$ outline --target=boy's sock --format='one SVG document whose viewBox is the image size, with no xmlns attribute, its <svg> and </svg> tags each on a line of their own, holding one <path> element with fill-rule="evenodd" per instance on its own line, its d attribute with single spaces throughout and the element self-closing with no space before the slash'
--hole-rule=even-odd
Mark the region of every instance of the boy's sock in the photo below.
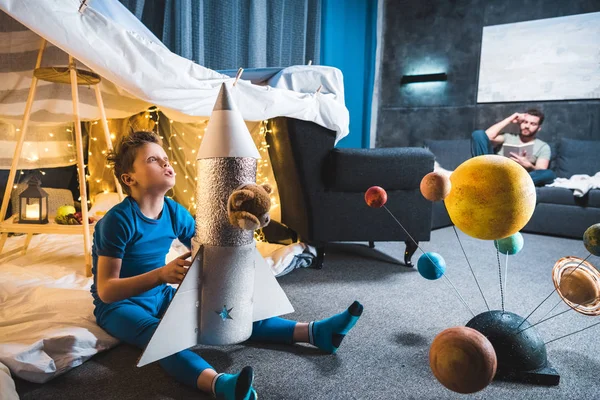
<svg viewBox="0 0 600 400">
<path fill-rule="evenodd" d="M 336 352 L 345 336 L 348 332 L 357 322 L 363 311 L 363 306 L 357 301 L 355 301 L 348 309 L 343 312 L 326 319 L 319 321 L 314 321 L 309 323 L 309 342 L 324 351 L 332 354 Z"/>
<path fill-rule="evenodd" d="M 257 400 L 257 396 L 256 391 L 252 388 L 252 384 L 254 376 L 252 367 L 246 366 L 238 374 L 228 374 L 222 373 L 217 375 L 213 380 L 213 392 L 218 399 L 229 400 Z"/>
</svg>

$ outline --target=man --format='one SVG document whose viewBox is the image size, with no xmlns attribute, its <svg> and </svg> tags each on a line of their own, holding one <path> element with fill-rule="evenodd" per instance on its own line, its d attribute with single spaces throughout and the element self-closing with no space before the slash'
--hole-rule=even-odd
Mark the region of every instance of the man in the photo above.
<svg viewBox="0 0 600 400">
<path fill-rule="evenodd" d="M 472 156 L 477 156 L 485 154 L 502 154 L 504 144 L 519 144 L 534 143 L 532 154 L 525 154 L 521 156 L 511 151 L 510 158 L 519 164 L 528 171 L 533 181 L 536 186 L 543 186 L 552 182 L 556 177 L 553 171 L 548 169 L 551 157 L 551 150 L 549 144 L 535 137 L 541 129 L 544 118 L 544 114 L 540 111 L 535 109 L 531 109 L 523 113 L 515 113 L 485 130 L 477 130 L 472 133 L 471 148 Z M 503 133 L 502 130 L 511 123 L 519 124 L 520 128 L 520 134 Z"/>
</svg>

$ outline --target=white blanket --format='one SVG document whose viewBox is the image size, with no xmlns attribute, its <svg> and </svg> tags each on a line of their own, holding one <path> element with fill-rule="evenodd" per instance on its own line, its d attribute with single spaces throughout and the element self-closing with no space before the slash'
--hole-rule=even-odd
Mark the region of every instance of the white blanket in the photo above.
<svg viewBox="0 0 600 400">
<path fill-rule="evenodd" d="M 83 269 L 83 237 L 78 235 L 34 235 L 26 255 L 19 254 L 6 257 L 2 256 L 0 270 L 0 362 L 6 365 L 14 375 L 32 382 L 43 383 L 79 365 L 97 353 L 116 345 L 118 341 L 97 326 L 93 313 L 92 299 L 89 289 L 93 279 L 85 277 Z M 26 237 L 20 236 L 8 238 L 4 251 L 8 252 L 22 245 Z"/>
<path fill-rule="evenodd" d="M 15 388 L 15 385 L 11 377 L 10 371 L 4 364 L 0 363 L 0 400 L 18 400 L 19 398 Z"/>
<path fill-rule="evenodd" d="M 57 47 L 68 53 L 102 77 L 101 91 L 111 90 L 114 95 L 103 98 L 109 118 L 120 118 L 117 113 L 127 111 L 130 115 L 156 104 L 171 119 L 182 122 L 197 122 L 200 117 L 210 116 L 222 82 L 232 84 L 234 79 L 204 67 L 171 52 L 162 44 L 148 34 L 147 29 L 138 28 L 141 24 L 130 16 L 125 17 L 126 9 L 115 0 L 93 1 L 82 13 L 78 12 L 80 1 L 76 0 L 0 0 L 0 9 L 25 26 Z M 326 67 L 312 68 L 297 67 L 298 71 L 305 71 L 305 80 L 310 75 L 315 80 L 311 91 L 307 93 L 256 85 L 241 79 L 231 91 L 245 121 L 258 121 L 282 116 L 314 122 L 336 132 L 336 142 L 349 133 L 349 113 L 342 99 L 331 90 L 342 85 L 337 82 L 330 84 L 320 81 L 319 70 Z M 23 107 L 11 109 L 0 107 L 0 116 L 19 119 Z M 71 105 L 68 101 L 58 104 L 62 110 L 50 110 L 71 120 Z M 29 51 L 32 43 L 39 46 L 39 39 L 32 42 L 25 36 Z M 326 79 L 340 80 L 342 74 L 338 72 Z M 99 118 L 98 109 L 92 106 L 93 117 Z M 41 102 L 35 101 L 33 111 L 38 111 Z M 319 84 L 325 89 L 316 93 Z M 133 104 L 137 104 L 137 111 L 132 112 Z M 10 54 L 17 50 L 9 48 Z"/>
<path fill-rule="evenodd" d="M 587 194 L 589 190 L 594 189 L 600 189 L 600 172 L 597 172 L 594 176 L 584 175 L 586 174 L 574 175 L 569 178 L 556 178 L 554 182 L 545 186 L 558 187 L 572 189 L 574 196 L 578 197 L 582 197 Z"/>
</svg>

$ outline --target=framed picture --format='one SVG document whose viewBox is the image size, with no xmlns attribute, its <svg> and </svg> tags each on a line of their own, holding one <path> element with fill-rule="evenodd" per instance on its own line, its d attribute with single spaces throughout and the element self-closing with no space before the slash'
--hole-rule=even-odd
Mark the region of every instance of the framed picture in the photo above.
<svg viewBox="0 0 600 400">
<path fill-rule="evenodd" d="M 588 99 L 600 99 L 600 12 L 591 13 L 484 27 L 482 41 L 477 102 L 482 103 Z"/>
</svg>

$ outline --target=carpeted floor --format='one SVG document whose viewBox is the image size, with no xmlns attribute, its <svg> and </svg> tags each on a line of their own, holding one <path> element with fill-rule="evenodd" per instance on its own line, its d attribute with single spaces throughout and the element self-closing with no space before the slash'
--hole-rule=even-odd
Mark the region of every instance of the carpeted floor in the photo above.
<svg viewBox="0 0 600 400">
<path fill-rule="evenodd" d="M 261 399 L 455 399 L 460 397 L 483 399 L 597 399 L 600 392 L 600 357 L 599 326 L 547 345 L 548 359 L 562 376 L 558 387 L 542 387 L 525 384 L 494 382 L 482 391 L 470 396 L 463 396 L 449 391 L 436 381 L 428 366 L 428 351 L 433 338 L 444 329 L 465 324 L 472 317 L 443 279 L 427 282 L 415 270 L 359 255 L 368 249 L 363 244 L 328 248 L 324 270 L 302 269 L 280 278 L 280 282 L 297 310 L 290 318 L 305 321 L 323 318 L 340 311 L 357 299 L 366 307 L 362 318 L 346 338 L 337 355 L 324 355 L 309 346 L 276 346 L 265 344 L 248 344 L 218 348 L 201 347 L 197 350 L 219 371 L 237 371 L 247 364 L 253 366 L 256 373 L 255 387 Z M 141 351 L 127 345 L 121 345 L 114 349 L 98 355 L 83 365 L 42 386 L 17 380 L 17 389 L 22 399 L 189 399 L 210 398 L 184 386 L 167 376 L 156 363 L 139 369 L 134 366 Z M 510 259 L 505 301 L 507 310 L 526 317 L 553 289 L 550 272 L 555 262 L 561 257 L 571 255 L 584 257 L 588 255 L 581 241 L 529 234 L 525 234 L 525 248 Z M 487 310 L 466 263 L 453 229 L 449 227 L 434 231 L 430 242 L 421 243 L 423 250 L 441 253 L 448 265 L 447 274 L 476 314 Z M 492 310 L 499 309 L 501 304 L 496 253 L 492 242 L 477 240 L 458 233 Z M 537 326 L 541 336 L 547 341 L 599 321 L 571 311 Z M 403 243 L 376 243 L 376 249 L 402 260 Z M 535 322 L 556 304 L 558 298 L 555 293 L 530 320 Z M 598 267 L 600 258 L 591 256 L 589 261 Z M 551 315 L 567 308 L 560 304 Z M 415 262 L 422 253 L 418 251 L 413 258 Z"/>
</svg>

